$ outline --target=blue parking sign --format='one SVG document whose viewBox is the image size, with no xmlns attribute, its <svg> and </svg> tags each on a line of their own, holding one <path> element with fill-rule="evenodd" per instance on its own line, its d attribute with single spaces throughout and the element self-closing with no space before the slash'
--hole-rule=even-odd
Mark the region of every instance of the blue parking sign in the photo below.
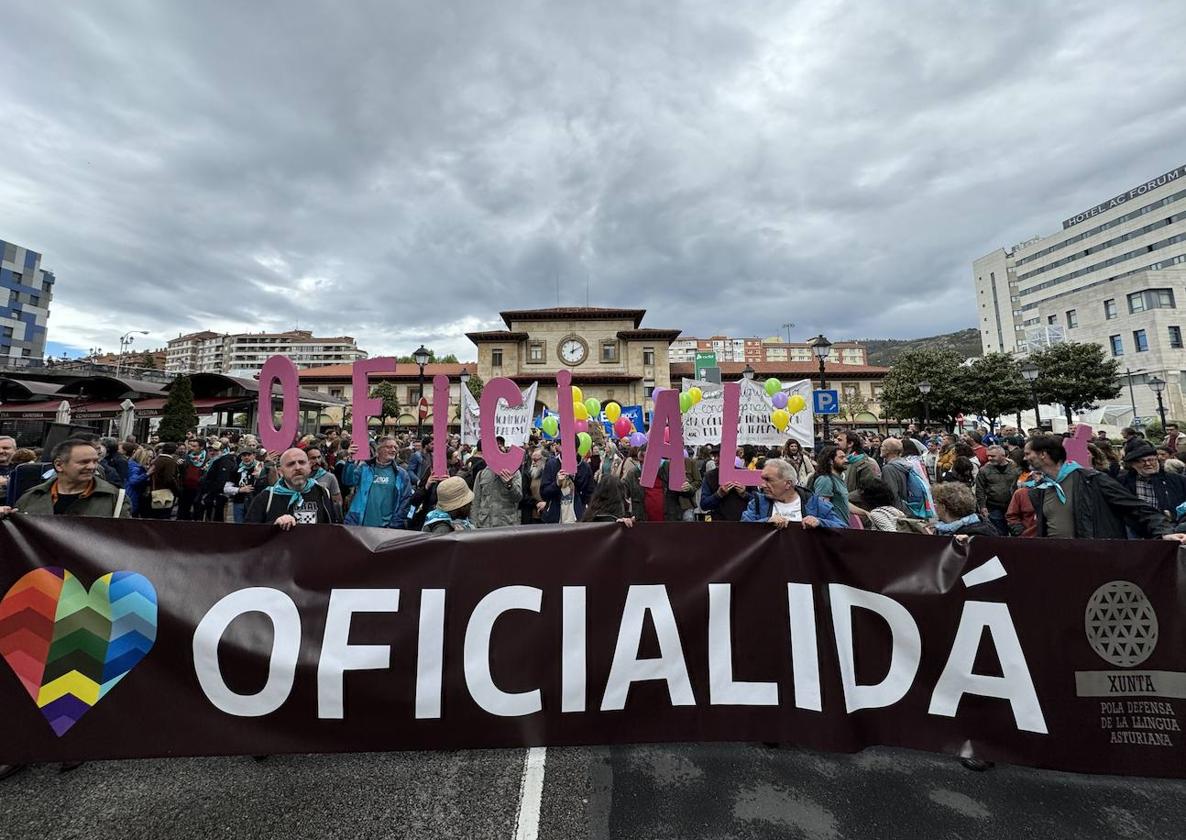
<svg viewBox="0 0 1186 840">
<path fill-rule="evenodd" d="M 826 390 L 817 390 L 813 391 L 813 409 L 815 414 L 822 415 L 839 415 L 839 406 L 838 391 L 833 389 Z"/>
</svg>

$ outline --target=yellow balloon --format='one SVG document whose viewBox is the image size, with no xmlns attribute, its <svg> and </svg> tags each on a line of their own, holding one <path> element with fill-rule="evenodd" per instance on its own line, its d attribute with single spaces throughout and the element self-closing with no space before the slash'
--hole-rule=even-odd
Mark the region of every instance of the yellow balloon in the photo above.
<svg viewBox="0 0 1186 840">
<path fill-rule="evenodd" d="M 584 403 L 574 401 L 573 408 L 575 419 L 580 420 L 588 420 L 589 416 L 588 411 Z"/>
<path fill-rule="evenodd" d="M 806 407 L 806 402 L 803 396 L 799 394 L 794 394 L 789 399 L 787 405 L 787 409 L 791 414 L 795 414 L 805 409 Z"/>
<path fill-rule="evenodd" d="M 582 390 L 579 387 L 575 386 L 571 386 L 571 392 L 574 403 L 583 403 L 584 399 Z"/>
<path fill-rule="evenodd" d="M 771 422 L 779 431 L 783 431 L 788 425 L 790 421 L 790 414 L 784 409 L 775 409 L 771 415 Z"/>
<path fill-rule="evenodd" d="M 693 387 L 689 389 L 688 393 L 692 400 L 693 404 L 697 404 L 702 400 L 703 394 L 701 389 L 697 387 Z"/>
<path fill-rule="evenodd" d="M 604 413 L 611 424 L 617 421 L 621 415 L 621 406 L 615 402 L 609 402 L 604 408 Z"/>
</svg>

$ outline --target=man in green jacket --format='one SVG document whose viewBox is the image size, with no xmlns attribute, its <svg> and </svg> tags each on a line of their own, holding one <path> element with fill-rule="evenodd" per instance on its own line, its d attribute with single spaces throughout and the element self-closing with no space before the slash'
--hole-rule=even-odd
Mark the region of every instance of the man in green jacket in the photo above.
<svg viewBox="0 0 1186 840">
<path fill-rule="evenodd" d="M 1010 535 L 1005 515 L 1017 485 L 1021 470 L 1010 460 L 1001 446 L 994 445 L 987 448 L 988 463 L 979 469 L 974 482 L 977 505 L 980 515 L 989 521 L 1004 536 Z"/>
<path fill-rule="evenodd" d="M 91 442 L 79 439 L 69 439 L 58 445 L 53 451 L 52 462 L 57 474 L 54 478 L 35 486 L 22 495 L 13 507 L 0 507 L 0 517 L 14 512 L 37 515 L 116 517 L 129 519 L 131 512 L 123 491 L 97 476 L 100 460 L 99 452 Z"/>
<path fill-rule="evenodd" d="M 837 444 L 846 454 L 845 480 L 849 495 L 850 512 L 863 516 L 867 516 L 861 492 L 872 481 L 881 477 L 881 470 L 877 463 L 865 453 L 860 437 L 852 431 L 844 430 L 837 435 Z"/>
</svg>

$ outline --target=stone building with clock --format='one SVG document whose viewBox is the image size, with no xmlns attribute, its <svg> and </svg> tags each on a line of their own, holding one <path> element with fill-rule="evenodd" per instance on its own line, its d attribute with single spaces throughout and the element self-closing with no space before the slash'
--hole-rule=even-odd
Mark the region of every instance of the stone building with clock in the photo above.
<svg viewBox="0 0 1186 840">
<path fill-rule="evenodd" d="M 655 387 L 670 387 L 669 345 L 680 335 L 681 330 L 640 327 L 646 310 L 587 307 L 561 307 L 500 312 L 507 329 L 466 333 L 477 348 L 477 372 L 485 382 L 494 377 L 506 377 L 523 387 L 538 380 L 536 412 L 543 406 L 556 410 L 556 371 L 565 367 L 573 372 L 573 384 L 579 386 L 586 397 L 593 397 L 604 403 L 613 399 L 622 405 L 642 405 L 647 412 L 654 408 L 649 399 Z"/>
</svg>

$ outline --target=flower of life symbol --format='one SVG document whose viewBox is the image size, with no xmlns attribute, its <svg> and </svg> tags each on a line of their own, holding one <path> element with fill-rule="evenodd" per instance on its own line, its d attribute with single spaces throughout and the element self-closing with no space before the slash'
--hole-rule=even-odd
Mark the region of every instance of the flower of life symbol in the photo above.
<svg viewBox="0 0 1186 840">
<path fill-rule="evenodd" d="M 1105 584 L 1097 589 L 1090 598 L 1086 607 L 1085 622 L 1086 635 L 1093 650 L 1108 663 L 1123 667 L 1132 667 L 1144 662 L 1152 653 L 1158 640 L 1158 623 L 1153 607 L 1140 587 L 1130 582 L 1117 580 Z"/>
</svg>

